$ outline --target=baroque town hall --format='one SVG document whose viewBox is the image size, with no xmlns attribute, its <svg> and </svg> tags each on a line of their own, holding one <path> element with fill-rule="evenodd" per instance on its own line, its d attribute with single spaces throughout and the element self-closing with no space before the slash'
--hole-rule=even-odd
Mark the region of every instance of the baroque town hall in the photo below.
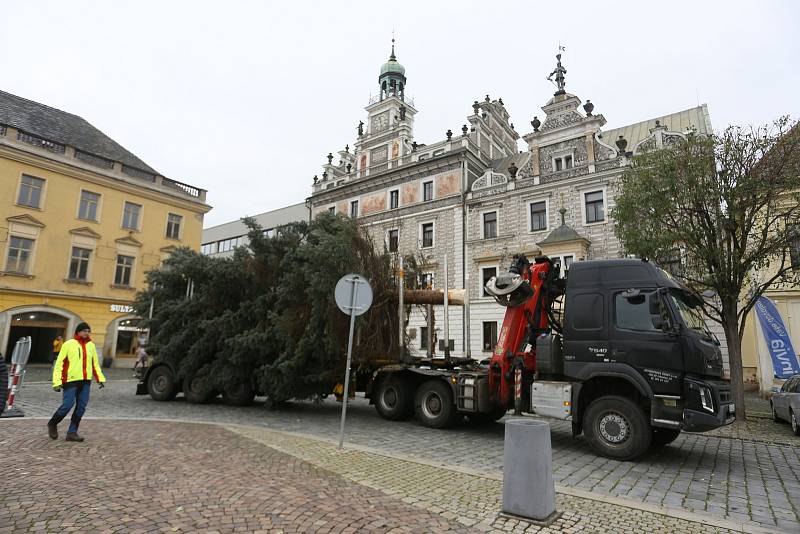
<svg viewBox="0 0 800 534">
<path fill-rule="evenodd" d="M 530 258 L 543 253 L 560 262 L 565 270 L 575 261 L 619 257 L 622 253 L 610 216 L 622 173 L 634 153 L 674 142 L 693 130 L 700 134 L 712 132 L 706 105 L 611 130 L 603 130 L 605 116 L 593 114 L 593 104 L 565 91 L 565 73 L 559 53 L 553 75 L 557 90 L 541 109 L 544 114 L 531 120 L 532 131 L 521 136 L 529 149 L 521 152 L 518 147 L 519 134 L 514 128 L 502 99 L 475 101 L 461 131 L 447 131 L 444 139 L 426 145 L 414 139 L 414 118 L 418 111 L 406 96 L 407 80 L 404 67 L 397 61 L 393 44 L 391 55 L 379 72 L 379 93 L 366 105 L 367 119 L 359 123 L 357 142 L 339 152 L 338 163 L 330 152 L 321 177 L 315 177 L 310 201 L 312 216 L 328 211 L 358 218 L 375 240 L 390 252 L 424 258 L 427 271 L 421 283 L 443 288 L 445 255 L 449 265 L 447 287 L 468 289 L 469 309 L 450 308 L 450 350 L 478 359 L 490 357 L 505 310 L 484 293 L 483 286 L 488 279 L 508 267 L 514 253 L 524 253 Z M 444 345 L 443 311 L 437 306 L 435 332 L 427 332 L 426 319 L 418 309 L 411 314 L 408 331 L 412 353 L 441 352 Z"/>
</svg>

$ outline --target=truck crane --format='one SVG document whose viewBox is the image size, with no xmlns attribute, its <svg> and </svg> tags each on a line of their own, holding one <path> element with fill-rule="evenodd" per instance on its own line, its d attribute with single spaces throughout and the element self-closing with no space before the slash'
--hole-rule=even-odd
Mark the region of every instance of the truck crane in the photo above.
<svg viewBox="0 0 800 534">
<path fill-rule="evenodd" d="M 648 260 L 632 259 L 602 260 L 573 263 L 566 278 L 557 263 L 542 255 L 531 263 L 524 255 L 516 255 L 508 272 L 491 278 L 485 288 L 506 311 L 496 346 L 487 365 L 481 365 L 469 358 L 417 359 L 412 363 L 388 365 L 375 371 L 365 393 L 383 418 L 397 420 L 416 415 L 422 424 L 440 429 L 465 416 L 474 421 L 498 420 L 510 410 L 571 421 L 573 436 L 583 434 L 592 448 L 600 455 L 621 460 L 634 460 L 652 447 L 663 446 L 675 440 L 682 431 L 704 432 L 731 423 L 736 419 L 728 382 L 724 380 L 719 342 L 708 329 L 700 312 L 701 300 Z"/>
</svg>

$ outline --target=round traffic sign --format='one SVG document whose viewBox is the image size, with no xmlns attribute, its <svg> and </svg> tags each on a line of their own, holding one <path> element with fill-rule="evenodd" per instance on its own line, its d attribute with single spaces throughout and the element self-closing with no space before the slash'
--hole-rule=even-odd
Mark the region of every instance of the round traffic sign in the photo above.
<svg viewBox="0 0 800 534">
<path fill-rule="evenodd" d="M 335 300 L 338 307 L 342 312 L 348 315 L 352 313 L 357 316 L 366 312 L 371 305 L 373 297 L 372 289 L 367 279 L 360 275 L 351 273 L 341 278 L 337 283 L 335 290 Z"/>
</svg>

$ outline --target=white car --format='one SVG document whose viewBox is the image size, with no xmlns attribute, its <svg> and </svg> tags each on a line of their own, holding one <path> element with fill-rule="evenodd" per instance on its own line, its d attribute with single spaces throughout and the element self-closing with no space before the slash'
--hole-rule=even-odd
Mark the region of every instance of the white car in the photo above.
<svg viewBox="0 0 800 534">
<path fill-rule="evenodd" d="M 800 373 L 787 379 L 784 383 L 780 390 L 775 392 L 770 400 L 771 411 L 773 420 L 778 421 L 784 420 L 790 422 L 793 431 L 795 435 L 800 436 Z"/>
</svg>

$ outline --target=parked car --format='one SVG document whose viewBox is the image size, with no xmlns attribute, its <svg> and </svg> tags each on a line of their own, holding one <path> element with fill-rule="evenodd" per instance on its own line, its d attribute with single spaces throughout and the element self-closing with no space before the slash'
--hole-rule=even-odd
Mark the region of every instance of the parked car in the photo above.
<svg viewBox="0 0 800 534">
<path fill-rule="evenodd" d="M 787 379 L 779 391 L 775 392 L 770 400 L 773 421 L 786 421 L 790 422 L 793 432 L 800 437 L 800 373 Z"/>
</svg>

